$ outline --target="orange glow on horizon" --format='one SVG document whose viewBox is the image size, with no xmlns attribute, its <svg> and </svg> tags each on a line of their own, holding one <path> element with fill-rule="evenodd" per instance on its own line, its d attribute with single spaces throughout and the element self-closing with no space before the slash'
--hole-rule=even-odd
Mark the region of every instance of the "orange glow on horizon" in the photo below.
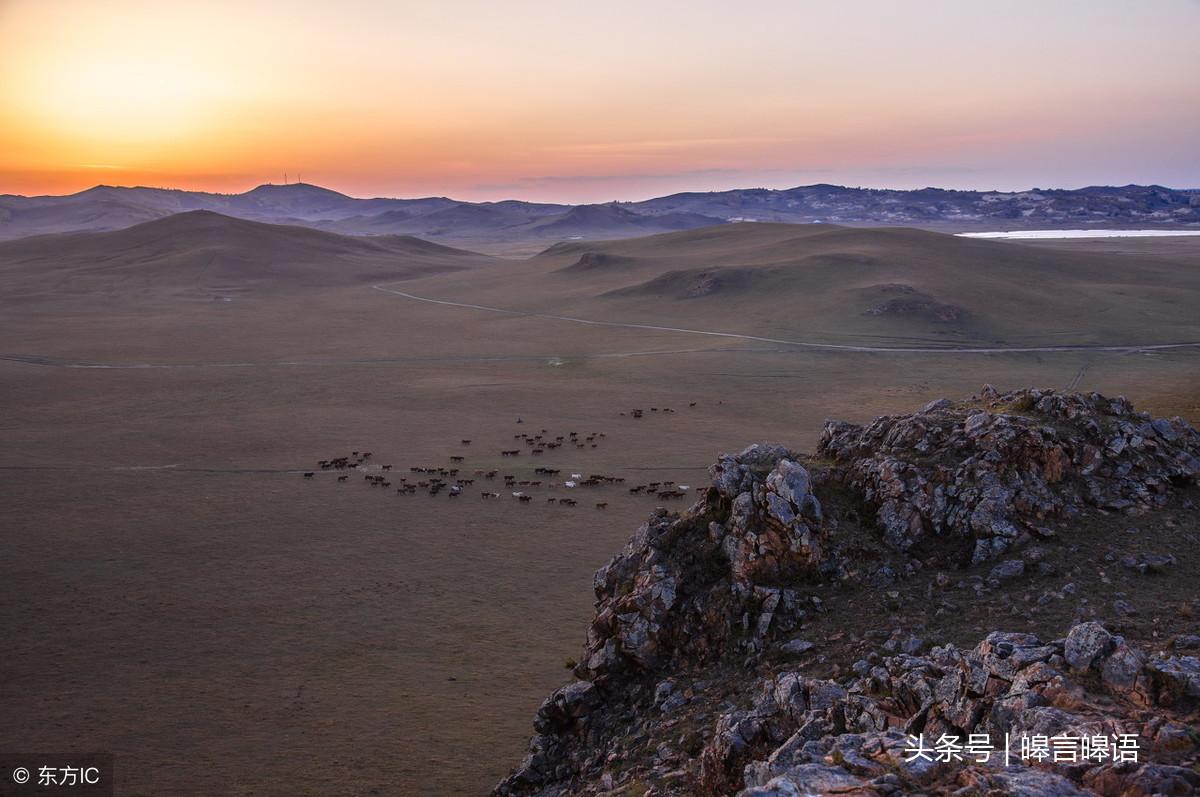
<svg viewBox="0 0 1200 797">
<path fill-rule="evenodd" d="M 826 4 L 767 3 L 732 10 L 719 3 L 617 3 L 600 11 L 590 4 L 456 2 L 452 11 L 435 12 L 422 4 L 293 2 L 165 4 L 127 0 L 47 3 L 14 0 L 0 11 L 0 193 L 68 193 L 103 183 L 235 192 L 291 175 L 357 196 L 449 195 L 467 199 L 519 198 L 570 201 L 633 199 L 677 191 L 827 182 L 884 186 L 1005 188 L 1137 181 L 1200 186 L 1194 143 L 1200 136 L 1200 59 L 1192 43 L 1200 25 L 1200 5 L 1168 0 L 1148 8 L 1122 3 L 1021 4 L 1005 15 L 955 2 Z"/>
</svg>

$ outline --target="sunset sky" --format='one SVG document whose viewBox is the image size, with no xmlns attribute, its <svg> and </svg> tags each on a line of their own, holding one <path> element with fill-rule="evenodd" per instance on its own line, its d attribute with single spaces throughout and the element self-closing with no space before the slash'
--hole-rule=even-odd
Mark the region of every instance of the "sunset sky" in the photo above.
<svg viewBox="0 0 1200 797">
<path fill-rule="evenodd" d="M 830 183 L 883 187 L 1022 188 L 1158 182 L 1175 187 L 1200 187 L 1200 2 L 1193 0 L 970 2 L 963 0 L 827 2 L 625 2 L 430 1 L 136 2 L 129 0 L 0 0 L 0 193 L 69 193 L 101 183 L 239 192 L 289 175 L 359 196 L 447 195 L 463 199 L 517 198 L 574 201 L 636 199 L 678 191 Z"/>
</svg>

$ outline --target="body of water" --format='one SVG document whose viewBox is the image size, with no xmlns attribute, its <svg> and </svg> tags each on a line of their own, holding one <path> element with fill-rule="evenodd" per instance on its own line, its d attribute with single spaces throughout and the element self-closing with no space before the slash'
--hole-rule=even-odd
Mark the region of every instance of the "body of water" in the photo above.
<svg viewBox="0 0 1200 797">
<path fill-rule="evenodd" d="M 1200 236 L 1200 230 L 1095 230 L 1075 229 L 1073 230 L 1022 230 L 987 232 L 957 233 L 959 237 L 994 239 L 1054 239 L 1087 238 L 1142 237 Z"/>
</svg>

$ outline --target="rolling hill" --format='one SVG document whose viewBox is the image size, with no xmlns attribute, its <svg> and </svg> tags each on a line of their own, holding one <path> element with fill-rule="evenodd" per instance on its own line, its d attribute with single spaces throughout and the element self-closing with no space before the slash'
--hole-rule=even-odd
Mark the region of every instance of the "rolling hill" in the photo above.
<svg viewBox="0 0 1200 797">
<path fill-rule="evenodd" d="M 528 232 L 536 237 L 561 239 L 574 237 L 585 238 L 604 238 L 627 235 L 632 231 L 649 233 L 689 229 L 725 223 L 723 219 L 694 213 L 683 213 L 669 212 L 653 215 L 642 215 L 615 204 L 602 205 L 583 205 L 574 207 L 562 214 L 551 217 L 529 226 Z"/>
<path fill-rule="evenodd" d="M 460 280 L 453 275 L 423 282 L 459 300 L 495 305 L 496 297 L 511 296 L 517 309 L 583 318 L 664 325 L 836 343 L 920 342 L 948 345 L 1055 345 L 1200 341 L 1200 278 L 1198 246 L 1186 247 L 1179 256 L 1128 256 L 1066 251 L 1014 243 L 972 239 L 908 228 L 854 228 L 831 225 L 731 224 L 624 240 L 559 243 L 521 265 Z"/>
<path fill-rule="evenodd" d="M 775 339 L 854 345 L 1016 346 L 1173 343 L 1200 340 L 1200 247 L 1188 245 L 1174 254 L 1112 254 L 961 237 L 911 228 L 865 228 L 823 224 L 733 223 L 611 240 L 560 241 L 527 260 L 502 260 L 404 235 L 349 236 L 292 225 L 265 224 L 205 211 L 187 211 L 117 231 L 47 235 L 0 243 L 0 270 L 8 303 L 69 299 L 82 302 L 227 301 L 407 281 L 416 295 L 550 315 L 745 334 Z M 700 222 L 703 216 L 632 218 L 620 207 L 605 204 L 549 213 L 530 225 L 560 233 L 583 227 L 610 236 L 623 227 Z M 429 212 L 452 226 L 521 212 L 511 207 L 451 206 Z"/>
<path fill-rule="evenodd" d="M 113 232 L 92 232 L 38 236 L 0 243 L 0 274 L 5 279 L 7 301 L 27 301 L 69 296 L 127 300 L 181 298 L 210 299 L 305 292 L 382 280 L 400 280 L 422 275 L 491 265 L 495 259 L 406 236 L 350 237 L 296 226 L 268 224 L 234 218 L 207 211 L 188 211 Z"/>
</svg>

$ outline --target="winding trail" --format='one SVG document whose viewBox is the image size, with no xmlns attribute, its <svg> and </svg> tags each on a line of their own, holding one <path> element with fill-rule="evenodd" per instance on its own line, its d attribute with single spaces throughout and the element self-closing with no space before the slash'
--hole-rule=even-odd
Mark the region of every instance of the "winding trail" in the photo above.
<svg viewBox="0 0 1200 797">
<path fill-rule="evenodd" d="M 545 319 L 588 325 L 671 332 L 742 340 L 823 350 L 867 353 L 1001 354 L 1006 353 L 1057 353 L 1086 351 L 1127 353 L 1200 347 L 1200 341 L 1175 343 L 1120 345 L 1087 344 L 1016 347 L 890 347 L 825 343 L 764 337 L 738 333 L 691 329 L 648 324 L 593 320 L 567 316 L 519 311 L 482 305 L 429 298 L 393 289 L 376 283 L 371 289 L 426 303 L 484 311 L 521 317 Z"/>
<path fill-rule="evenodd" d="M 1089 365 L 1087 363 L 1081 367 L 1063 389 L 1069 392 L 1072 392 L 1078 390 L 1079 385 L 1089 369 Z"/>
<path fill-rule="evenodd" d="M 164 363 L 104 363 L 72 360 L 40 355 L 0 352 L 0 361 L 52 368 L 114 370 L 205 369 L 228 369 L 294 367 L 383 366 L 442 362 L 458 363 L 521 362 L 541 362 L 554 365 L 577 360 L 616 359 L 734 351 L 760 352 L 783 351 L 779 349 L 728 347 L 719 349 L 707 348 L 690 348 L 635 351 L 563 354 L 471 356 L 467 355 L 435 356 L 407 356 L 368 358 L 226 362 Z"/>
</svg>

